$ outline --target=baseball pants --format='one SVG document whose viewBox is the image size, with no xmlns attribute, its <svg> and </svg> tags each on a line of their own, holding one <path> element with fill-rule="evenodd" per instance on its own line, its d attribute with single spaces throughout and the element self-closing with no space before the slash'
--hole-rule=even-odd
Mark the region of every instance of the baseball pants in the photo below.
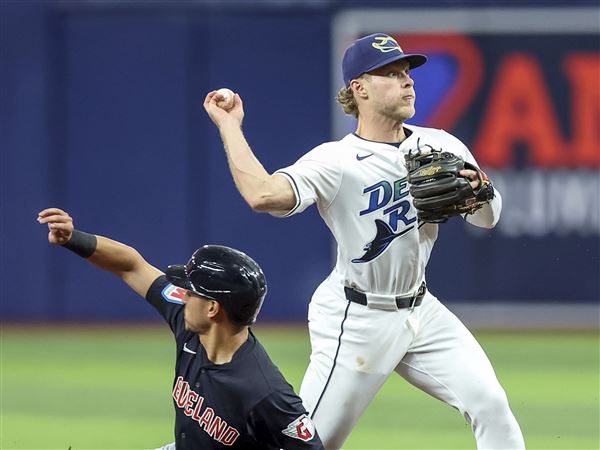
<svg viewBox="0 0 600 450">
<path fill-rule="evenodd" d="M 419 389 L 457 409 L 469 423 L 474 434 L 478 449 L 525 449 L 524 440 L 519 426 L 509 406 L 507 398 L 484 351 L 462 322 L 428 291 L 421 305 L 413 309 L 389 310 L 372 309 L 346 300 L 342 285 L 330 278 L 321 284 L 315 293 L 309 306 L 309 327 L 312 350 L 310 362 L 301 386 L 300 395 L 327 450 L 340 449 L 363 412 L 391 373 L 395 372 Z"/>
</svg>

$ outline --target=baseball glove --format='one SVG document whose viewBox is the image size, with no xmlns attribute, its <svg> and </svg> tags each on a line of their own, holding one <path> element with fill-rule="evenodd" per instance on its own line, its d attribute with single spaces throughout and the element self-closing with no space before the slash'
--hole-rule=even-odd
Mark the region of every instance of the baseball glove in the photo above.
<svg viewBox="0 0 600 450">
<path fill-rule="evenodd" d="M 419 219 L 425 222 L 436 223 L 444 223 L 451 217 L 463 214 L 472 214 L 484 205 L 494 198 L 494 189 L 484 172 L 472 164 L 466 162 L 460 157 L 448 152 L 434 150 L 426 153 L 419 151 L 415 153 L 410 152 L 405 156 L 411 195 Z M 480 180 L 479 187 L 475 190 L 471 187 L 469 179 L 459 174 L 462 169 L 468 169 L 476 171 Z"/>
</svg>

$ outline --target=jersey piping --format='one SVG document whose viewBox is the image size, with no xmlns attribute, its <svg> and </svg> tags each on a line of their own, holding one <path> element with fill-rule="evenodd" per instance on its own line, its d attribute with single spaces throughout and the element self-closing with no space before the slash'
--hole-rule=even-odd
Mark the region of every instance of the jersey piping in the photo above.
<svg viewBox="0 0 600 450">
<path fill-rule="evenodd" d="M 285 213 L 277 216 L 284 218 L 291 215 L 298 209 L 301 204 L 300 190 L 299 190 L 296 182 L 292 176 L 288 173 L 284 171 L 280 170 L 275 173 L 280 174 L 286 177 L 290 183 L 295 195 L 296 203 L 294 207 L 289 211 Z"/>
</svg>

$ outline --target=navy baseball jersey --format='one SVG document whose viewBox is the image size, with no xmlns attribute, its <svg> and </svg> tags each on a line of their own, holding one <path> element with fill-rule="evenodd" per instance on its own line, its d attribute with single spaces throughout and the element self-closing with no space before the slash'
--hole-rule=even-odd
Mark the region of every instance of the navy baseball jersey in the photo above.
<svg viewBox="0 0 600 450">
<path fill-rule="evenodd" d="M 169 283 L 162 275 L 154 281 L 145 297 L 166 320 L 175 336 L 177 351 L 177 359 L 172 394 L 176 413 L 175 436 L 177 450 L 194 449 L 300 449 L 324 449 L 322 444 L 299 398 L 270 359 L 263 347 L 251 332 L 248 339 L 237 351 L 230 362 L 225 364 L 214 364 L 209 360 L 197 334 L 186 330 L 184 324 L 184 307 L 181 299 L 185 291 Z"/>
</svg>

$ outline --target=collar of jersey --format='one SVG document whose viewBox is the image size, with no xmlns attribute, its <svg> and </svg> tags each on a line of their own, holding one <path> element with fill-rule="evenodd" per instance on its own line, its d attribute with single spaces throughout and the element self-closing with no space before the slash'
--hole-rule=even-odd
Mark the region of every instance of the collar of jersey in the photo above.
<svg viewBox="0 0 600 450">
<path fill-rule="evenodd" d="M 209 360 L 205 349 L 198 340 L 197 356 L 201 358 L 202 364 L 202 368 L 214 370 L 227 370 L 235 366 L 250 353 L 255 345 L 256 339 L 252 331 L 249 331 L 249 335 L 247 341 L 243 343 L 240 347 L 234 354 L 230 362 L 222 364 L 216 364 Z"/>
<path fill-rule="evenodd" d="M 375 141 L 367 139 L 366 139 L 360 136 L 354 132 L 351 134 L 355 137 L 367 143 L 370 143 L 378 145 L 385 145 L 392 146 L 398 148 L 399 148 L 402 143 L 405 142 L 412 134 L 414 132 L 406 127 L 403 127 L 405 131 L 406 137 L 404 141 L 400 142 L 392 142 L 394 143 L 386 142 Z"/>
</svg>

